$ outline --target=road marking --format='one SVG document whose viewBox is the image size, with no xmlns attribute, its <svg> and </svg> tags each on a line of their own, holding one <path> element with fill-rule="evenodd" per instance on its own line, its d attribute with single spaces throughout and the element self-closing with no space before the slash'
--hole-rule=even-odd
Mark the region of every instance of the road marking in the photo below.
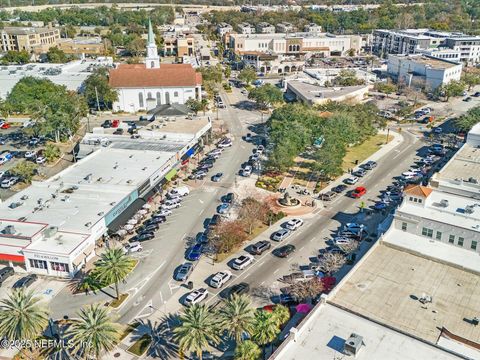
<svg viewBox="0 0 480 360">
<path fill-rule="evenodd" d="M 279 268 L 275 270 L 273 274 L 276 274 L 280 269 Z"/>
<path fill-rule="evenodd" d="M 304 246 L 300 248 L 299 251 L 302 251 L 304 248 Z"/>
<path fill-rule="evenodd" d="M 266 281 L 262 281 L 260 284 L 261 287 L 265 282 Z"/>
<path fill-rule="evenodd" d="M 200 199 L 197 200 L 202 204 L 205 203 Z"/>
<path fill-rule="evenodd" d="M 258 264 L 259 268 L 261 266 L 266 262 L 264 261 L 263 261 L 259 263 Z"/>
<path fill-rule="evenodd" d="M 199 213 L 200 216 L 205 210 L 205 208 L 203 208 Z"/>
</svg>

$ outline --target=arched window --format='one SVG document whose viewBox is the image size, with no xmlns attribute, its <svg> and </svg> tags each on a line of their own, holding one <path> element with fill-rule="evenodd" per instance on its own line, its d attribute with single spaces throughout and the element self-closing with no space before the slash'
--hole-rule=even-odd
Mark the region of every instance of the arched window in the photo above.
<svg viewBox="0 0 480 360">
<path fill-rule="evenodd" d="M 158 92 L 156 94 L 156 99 L 157 105 L 161 105 L 161 94 L 162 93 Z"/>
<path fill-rule="evenodd" d="M 155 67 L 154 63 L 155 65 L 154 61 L 151 61 L 151 68 L 154 68 Z"/>
<path fill-rule="evenodd" d="M 144 108 L 144 102 L 143 93 L 141 92 L 140 91 L 138 95 L 139 99 L 139 106 L 140 108 Z"/>
<path fill-rule="evenodd" d="M 165 94 L 166 104 L 170 104 L 170 95 L 167 91 Z"/>
<path fill-rule="evenodd" d="M 178 93 L 176 90 L 174 93 L 174 97 L 178 97 Z"/>
<path fill-rule="evenodd" d="M 152 93 L 150 92 L 148 92 L 147 97 L 147 99 L 152 99 Z"/>
</svg>

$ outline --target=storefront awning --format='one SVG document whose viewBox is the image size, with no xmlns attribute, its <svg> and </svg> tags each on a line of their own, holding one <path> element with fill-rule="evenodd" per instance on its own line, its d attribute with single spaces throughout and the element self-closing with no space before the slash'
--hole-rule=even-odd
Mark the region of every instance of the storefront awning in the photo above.
<svg viewBox="0 0 480 360">
<path fill-rule="evenodd" d="M 24 256 L 15 255 L 7 254 L 0 254 L 0 261 L 10 261 L 14 262 L 23 263 L 25 262 Z"/>
<path fill-rule="evenodd" d="M 165 179 L 169 181 L 171 181 L 171 180 L 177 173 L 177 169 L 173 169 L 171 170 L 166 174 Z"/>
</svg>

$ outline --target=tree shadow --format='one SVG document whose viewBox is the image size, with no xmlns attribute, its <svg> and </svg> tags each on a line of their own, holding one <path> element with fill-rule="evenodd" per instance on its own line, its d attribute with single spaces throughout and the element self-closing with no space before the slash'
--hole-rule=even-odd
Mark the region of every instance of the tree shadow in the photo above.
<svg viewBox="0 0 480 360">
<path fill-rule="evenodd" d="M 152 341 L 147 351 L 146 355 L 154 358 L 165 359 L 179 358 L 179 349 L 173 338 L 173 330 L 179 323 L 178 316 L 174 314 L 164 315 L 159 321 L 152 322 L 151 320 L 140 321 L 140 325 L 137 327 L 137 331 L 131 339 L 135 341 L 140 340 L 145 333 L 151 336 Z"/>
<path fill-rule="evenodd" d="M 265 286 L 260 286 L 253 288 L 250 293 L 252 297 L 256 297 L 257 299 L 266 301 L 270 301 L 273 296 L 274 298 L 275 292 L 275 291 L 269 287 Z"/>
</svg>

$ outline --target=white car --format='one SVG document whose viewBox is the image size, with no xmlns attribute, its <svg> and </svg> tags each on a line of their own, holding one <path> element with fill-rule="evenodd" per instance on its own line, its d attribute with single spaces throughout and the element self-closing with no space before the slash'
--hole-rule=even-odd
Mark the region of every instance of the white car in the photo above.
<svg viewBox="0 0 480 360">
<path fill-rule="evenodd" d="M 231 139 L 228 139 L 224 140 L 218 143 L 217 146 L 219 148 L 223 148 L 230 147 L 232 146 L 232 142 Z"/>
<path fill-rule="evenodd" d="M 182 198 L 180 197 L 176 197 L 174 198 L 165 200 L 163 203 L 163 204 L 168 205 L 173 205 L 178 204 L 182 202 Z"/>
<path fill-rule="evenodd" d="M 24 157 L 27 159 L 35 158 L 37 154 L 37 152 L 35 151 L 28 151 L 26 152 Z"/>
<path fill-rule="evenodd" d="M 176 195 L 185 196 L 189 194 L 189 188 L 186 186 L 182 186 L 173 189 L 169 191 L 167 195 L 171 195 L 172 196 Z"/>
<path fill-rule="evenodd" d="M 17 183 L 19 179 L 18 177 L 11 177 L 7 179 L 6 179 L 1 182 L 1 187 L 4 188 L 9 188 Z"/>
<path fill-rule="evenodd" d="M 208 297 L 208 293 L 207 289 L 202 288 L 192 291 L 185 299 L 184 303 L 187 307 L 188 306 L 199 303 L 204 300 Z"/>
<path fill-rule="evenodd" d="M 352 239 L 347 238 L 343 237 L 339 237 L 334 239 L 334 244 L 337 245 L 346 245 L 351 243 Z"/>
<path fill-rule="evenodd" d="M 345 225 L 345 229 L 349 231 L 358 231 L 361 229 L 366 231 L 368 227 L 362 224 L 356 223 L 346 223 Z"/>
<path fill-rule="evenodd" d="M 271 235 L 271 239 L 275 241 L 281 241 L 288 237 L 291 233 L 291 231 L 287 229 L 281 229 L 275 232 Z"/>
<path fill-rule="evenodd" d="M 344 180 L 345 183 L 351 185 L 356 184 L 358 182 L 359 178 L 355 176 L 351 176 L 353 177 L 350 177 Z"/>
<path fill-rule="evenodd" d="M 182 205 L 179 203 L 173 203 L 175 204 L 167 203 L 161 205 L 160 210 L 171 210 L 177 208 L 178 208 Z"/>
<path fill-rule="evenodd" d="M 139 252 L 143 250 L 143 248 L 140 242 L 134 242 L 127 244 L 123 249 L 124 253 L 128 253 Z"/>
<path fill-rule="evenodd" d="M 402 176 L 408 177 L 412 176 L 416 176 L 420 174 L 422 172 L 418 169 L 411 169 L 402 173 Z"/>
<path fill-rule="evenodd" d="M 232 264 L 232 268 L 236 270 L 242 270 L 244 269 L 252 263 L 254 259 L 253 256 L 249 255 L 242 255 L 237 258 L 236 258 Z"/>
<path fill-rule="evenodd" d="M 298 229 L 298 228 L 304 224 L 303 220 L 299 219 L 292 219 L 285 223 L 284 227 L 289 230 L 294 231 Z"/>
<path fill-rule="evenodd" d="M 42 156 L 36 158 L 36 163 L 39 164 L 44 164 L 46 162 L 46 158 Z"/>
<path fill-rule="evenodd" d="M 217 273 L 210 281 L 210 285 L 214 288 L 221 288 L 226 282 L 232 278 L 232 274 L 230 271 L 226 270 L 227 271 L 222 271 Z"/>
<path fill-rule="evenodd" d="M 172 214 L 172 211 L 170 210 L 164 209 L 160 209 L 159 211 L 155 213 L 155 215 L 160 216 L 168 216 Z"/>
<path fill-rule="evenodd" d="M 220 155 L 222 153 L 223 149 L 222 148 L 219 148 L 215 149 L 211 151 L 208 153 L 206 154 L 210 156 L 211 155 Z"/>
</svg>

